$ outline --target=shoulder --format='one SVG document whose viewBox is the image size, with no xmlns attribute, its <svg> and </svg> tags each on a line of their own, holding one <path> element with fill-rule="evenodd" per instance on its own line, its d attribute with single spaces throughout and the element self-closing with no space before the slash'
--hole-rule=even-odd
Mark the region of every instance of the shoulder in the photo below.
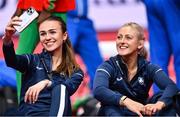
<svg viewBox="0 0 180 117">
<path fill-rule="evenodd" d="M 103 64 L 100 64 L 98 68 L 111 69 L 113 69 L 115 59 L 116 58 L 112 57 L 110 58 L 102 63 Z"/>
<path fill-rule="evenodd" d="M 23 54 L 24 58 L 25 56 L 28 62 L 28 65 L 33 66 L 37 66 L 39 64 L 40 60 L 38 54 Z"/>
<path fill-rule="evenodd" d="M 111 76 L 114 72 L 115 71 L 115 67 L 114 62 L 115 64 L 115 59 L 116 58 L 112 57 L 110 58 L 102 63 L 103 64 L 100 64 L 96 71 L 97 72 L 103 72 L 107 74 L 111 77 Z"/>
<path fill-rule="evenodd" d="M 147 65 L 148 71 L 151 73 L 156 73 L 160 71 L 164 71 L 162 69 L 159 65 L 151 63 L 150 61 Z"/>
<path fill-rule="evenodd" d="M 76 68 L 78 69 L 75 69 L 72 75 L 76 75 L 82 77 L 84 77 L 84 73 L 82 69 L 80 68 Z"/>
</svg>

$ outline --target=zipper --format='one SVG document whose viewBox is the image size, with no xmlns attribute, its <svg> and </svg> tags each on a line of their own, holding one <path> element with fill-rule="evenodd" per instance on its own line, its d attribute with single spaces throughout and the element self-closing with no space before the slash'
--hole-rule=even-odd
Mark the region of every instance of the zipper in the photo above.
<svg viewBox="0 0 180 117">
<path fill-rule="evenodd" d="M 116 63 L 118 67 L 119 68 L 122 75 L 124 76 L 124 74 L 117 60 L 116 59 Z"/>
</svg>

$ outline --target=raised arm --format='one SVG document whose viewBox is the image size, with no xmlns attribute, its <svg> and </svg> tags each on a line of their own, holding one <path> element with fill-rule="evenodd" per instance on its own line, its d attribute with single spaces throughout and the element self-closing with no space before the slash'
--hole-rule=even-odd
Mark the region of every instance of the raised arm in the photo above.
<svg viewBox="0 0 180 117">
<path fill-rule="evenodd" d="M 7 66 L 11 67 L 22 72 L 26 72 L 25 71 L 28 65 L 28 56 L 24 55 L 25 56 L 17 55 L 15 54 L 14 47 L 12 39 L 12 37 L 16 30 L 15 29 L 13 26 L 18 26 L 21 20 L 20 21 L 19 17 L 16 16 L 12 18 L 8 24 L 5 29 L 5 33 L 3 37 L 3 52 Z"/>
</svg>

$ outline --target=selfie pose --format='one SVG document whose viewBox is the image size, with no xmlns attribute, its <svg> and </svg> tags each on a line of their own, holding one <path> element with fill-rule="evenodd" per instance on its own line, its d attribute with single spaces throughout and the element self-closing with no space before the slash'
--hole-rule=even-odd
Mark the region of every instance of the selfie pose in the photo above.
<svg viewBox="0 0 180 117">
<path fill-rule="evenodd" d="M 33 20 L 33 22 L 28 25 L 26 29 L 23 30 L 20 34 L 18 42 L 18 46 L 16 50 L 17 55 L 18 54 L 22 54 L 33 53 L 33 52 L 40 40 L 39 39 L 38 26 L 37 24 L 51 15 L 58 16 L 56 17 L 61 17 L 65 22 L 66 20 L 66 12 L 75 8 L 75 0 L 18 0 L 17 3 L 17 7 L 15 12 L 13 16 L 18 16 L 22 15 L 22 13 L 31 7 L 35 9 L 39 14 L 39 16 L 37 19 Z M 21 87 L 21 73 L 19 72 L 17 72 L 16 80 L 17 82 L 17 87 L 18 99 L 19 99 Z"/>
<path fill-rule="evenodd" d="M 77 90 L 83 79 L 83 73 L 79 66 L 76 62 L 74 56 L 71 43 L 68 37 L 66 30 L 66 25 L 64 21 L 59 17 L 51 16 L 46 19 L 40 23 L 38 29 L 39 31 L 40 41 L 44 49 L 43 49 L 42 53 L 38 54 L 30 54 L 16 55 L 14 49 L 12 40 L 12 36 L 15 32 L 14 26 L 18 26 L 21 21 L 19 17 L 15 16 L 15 17 L 11 19 L 5 30 L 5 33 L 3 37 L 3 51 L 5 59 L 7 66 L 14 68 L 22 73 L 22 86 L 21 90 L 20 103 L 16 113 L 12 113 L 15 115 L 40 116 L 58 116 L 71 115 L 71 111 L 70 96 Z"/>
<path fill-rule="evenodd" d="M 106 61 L 100 65 L 96 72 L 93 89 L 95 98 L 101 102 L 101 107 L 98 115 L 115 116 L 133 116 L 154 115 L 175 115 L 174 109 L 170 108 L 174 105 L 172 104 L 173 100 L 173 96 L 178 93 L 178 89 L 175 84 L 165 73 L 158 65 L 152 64 L 146 60 L 147 53 L 144 47 L 144 41 L 145 41 L 143 28 L 136 23 L 128 23 L 123 25 L 118 31 L 116 39 L 116 45 L 118 54 Z M 148 101 L 148 94 L 151 86 L 153 82 L 156 83 L 163 92 L 162 96 L 159 98 L 157 102 L 149 104 Z"/>
</svg>

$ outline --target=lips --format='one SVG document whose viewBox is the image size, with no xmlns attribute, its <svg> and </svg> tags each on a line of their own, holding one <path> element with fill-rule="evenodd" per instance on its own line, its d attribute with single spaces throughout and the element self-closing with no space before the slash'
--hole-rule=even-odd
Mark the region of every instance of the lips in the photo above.
<svg viewBox="0 0 180 117">
<path fill-rule="evenodd" d="M 124 49 L 128 48 L 128 46 L 120 46 L 120 49 Z"/>
<path fill-rule="evenodd" d="M 45 44 L 48 46 L 53 45 L 55 43 L 53 42 L 46 42 Z"/>
</svg>

